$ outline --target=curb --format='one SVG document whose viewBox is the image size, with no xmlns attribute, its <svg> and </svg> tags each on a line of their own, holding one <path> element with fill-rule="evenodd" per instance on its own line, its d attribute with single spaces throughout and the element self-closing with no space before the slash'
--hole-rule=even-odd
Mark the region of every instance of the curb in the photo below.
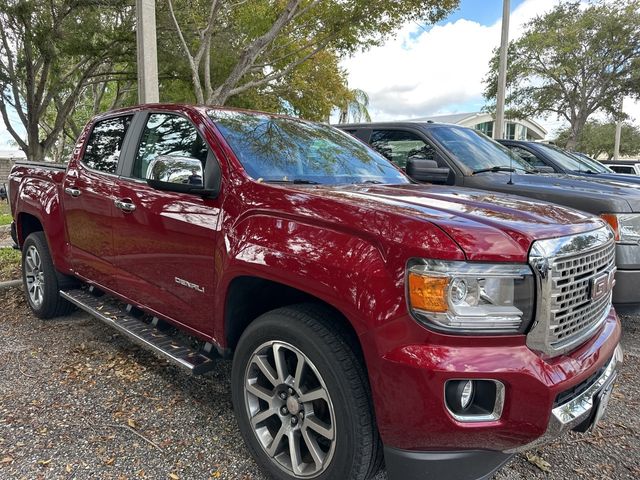
<svg viewBox="0 0 640 480">
<path fill-rule="evenodd" d="M 22 280 L 12 280 L 10 281 L 0 282 L 0 291 L 11 288 L 12 287 L 21 286 L 22 284 Z"/>
</svg>

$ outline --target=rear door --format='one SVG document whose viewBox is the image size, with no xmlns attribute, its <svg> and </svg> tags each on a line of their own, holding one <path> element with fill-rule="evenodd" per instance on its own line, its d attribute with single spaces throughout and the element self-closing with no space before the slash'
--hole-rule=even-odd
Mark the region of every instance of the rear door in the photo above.
<svg viewBox="0 0 640 480">
<path fill-rule="evenodd" d="M 139 304 L 196 332 L 211 335 L 213 327 L 211 310 L 214 298 L 216 243 L 219 233 L 220 204 L 218 199 L 208 199 L 198 195 L 155 190 L 146 183 L 146 172 L 152 161 L 159 155 L 171 155 L 198 159 L 204 164 L 218 161 L 190 119 L 185 116 L 164 112 L 142 113 L 136 121 L 137 138 L 127 153 L 127 166 L 119 184 L 118 199 L 121 205 L 129 205 L 124 209 L 116 208 L 114 216 L 114 245 L 119 273 L 118 290 Z"/>
<path fill-rule="evenodd" d="M 117 178 L 121 151 L 132 119 L 131 115 L 113 117 L 98 121 L 93 127 L 88 139 L 82 156 L 70 166 L 63 182 L 63 201 L 67 233 L 70 245 L 72 267 L 77 274 L 87 280 L 111 289 L 116 286 L 112 229 L 115 197 L 117 193 Z"/>
</svg>

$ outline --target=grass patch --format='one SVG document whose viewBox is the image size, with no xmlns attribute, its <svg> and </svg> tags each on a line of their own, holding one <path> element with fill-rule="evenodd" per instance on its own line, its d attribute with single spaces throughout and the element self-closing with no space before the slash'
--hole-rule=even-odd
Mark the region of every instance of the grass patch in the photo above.
<svg viewBox="0 0 640 480">
<path fill-rule="evenodd" d="M 4 281 L 18 279 L 20 278 L 21 258 L 21 252 L 12 248 L 0 248 L 0 281 Z"/>
<path fill-rule="evenodd" d="M 0 201 L 0 226 L 3 225 L 7 225 L 11 223 L 12 221 L 12 217 L 10 212 L 8 203 L 4 201 Z"/>
</svg>

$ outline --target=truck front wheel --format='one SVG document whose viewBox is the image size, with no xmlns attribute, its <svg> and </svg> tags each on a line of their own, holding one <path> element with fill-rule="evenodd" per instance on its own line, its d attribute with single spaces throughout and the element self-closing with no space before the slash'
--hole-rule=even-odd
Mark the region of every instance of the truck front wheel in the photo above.
<svg viewBox="0 0 640 480">
<path fill-rule="evenodd" d="M 61 298 L 59 294 L 60 289 L 72 285 L 73 281 L 69 278 L 57 272 L 53 264 L 44 232 L 34 232 L 27 237 L 22 248 L 22 264 L 23 286 L 29 305 L 37 317 L 45 319 L 69 313 L 73 307 L 70 303 Z"/>
<path fill-rule="evenodd" d="M 262 468 L 274 478 L 281 480 L 302 479 L 322 479 L 363 480 L 373 475 L 380 466 L 381 452 L 367 379 L 362 362 L 340 327 L 340 321 L 332 311 L 319 305 L 305 304 L 282 308 L 266 313 L 254 321 L 242 335 L 234 357 L 232 375 L 232 394 L 234 407 L 240 430 L 252 454 Z"/>
</svg>

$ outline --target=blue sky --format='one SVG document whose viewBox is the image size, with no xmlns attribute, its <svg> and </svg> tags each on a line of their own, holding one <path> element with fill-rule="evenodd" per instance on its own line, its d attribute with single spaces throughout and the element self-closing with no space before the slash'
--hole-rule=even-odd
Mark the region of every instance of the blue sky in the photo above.
<svg viewBox="0 0 640 480">
<path fill-rule="evenodd" d="M 342 65 L 347 69 L 350 88 L 359 88 L 368 93 L 370 98 L 370 112 L 373 120 L 393 120 L 445 114 L 473 112 L 480 110 L 486 104 L 482 94 L 484 87 L 483 82 L 493 50 L 499 46 L 501 29 L 502 0 L 462 0 L 459 8 L 437 24 L 429 26 L 422 26 L 415 23 L 406 24 L 396 37 L 390 39 L 383 45 L 344 60 Z M 560 0 L 512 0 L 509 35 L 511 40 L 522 35 L 524 25 L 538 15 L 544 14 L 558 4 Z M 544 126 L 552 138 L 556 130 L 564 126 L 564 121 L 552 116 L 534 119 Z M 640 102 L 625 101 L 625 111 L 640 123 Z"/>
<path fill-rule="evenodd" d="M 454 22 L 460 19 L 466 19 L 475 21 L 485 25 L 490 25 L 502 17 L 503 0 L 461 0 L 459 8 L 442 21 L 437 24 L 439 25 Z M 510 10 L 512 11 L 522 4 L 524 0 L 512 0 L 510 3 Z"/>
</svg>

